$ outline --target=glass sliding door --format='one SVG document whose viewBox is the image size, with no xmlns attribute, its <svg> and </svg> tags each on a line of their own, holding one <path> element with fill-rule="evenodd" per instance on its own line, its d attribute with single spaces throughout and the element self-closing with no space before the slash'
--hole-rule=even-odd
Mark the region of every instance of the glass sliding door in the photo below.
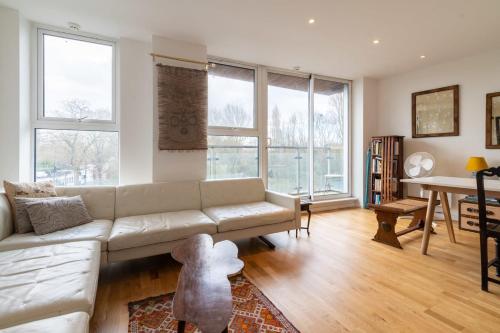
<svg viewBox="0 0 500 333">
<path fill-rule="evenodd" d="M 308 146 L 309 140 L 309 78 L 268 72 L 268 98 L 267 118 L 268 127 L 267 131 L 268 137 L 267 147 L 268 159 L 267 163 L 268 188 L 274 191 L 297 195 L 309 195 L 309 150 Z"/>
<path fill-rule="evenodd" d="M 313 155 L 312 159 L 313 169 L 313 196 L 328 196 L 348 193 L 348 126 L 349 88 L 348 83 L 333 81 L 325 79 L 313 78 L 313 124 L 312 128 L 313 136 L 312 145 Z"/>
</svg>

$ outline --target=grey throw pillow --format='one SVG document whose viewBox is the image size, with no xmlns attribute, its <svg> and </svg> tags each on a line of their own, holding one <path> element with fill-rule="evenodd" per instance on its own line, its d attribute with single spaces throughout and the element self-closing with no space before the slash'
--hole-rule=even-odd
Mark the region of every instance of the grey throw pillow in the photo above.
<svg viewBox="0 0 500 333">
<path fill-rule="evenodd" d="M 26 208 L 28 203 L 37 202 L 45 200 L 49 200 L 60 199 L 57 197 L 35 198 L 14 197 L 14 203 L 16 220 L 15 218 L 14 223 L 16 233 L 28 233 L 34 231 Z"/>
<path fill-rule="evenodd" d="M 65 229 L 92 222 L 92 219 L 88 212 L 84 203 L 80 196 L 73 197 L 61 198 L 28 203 L 27 204 L 26 208 L 34 230 L 37 235 L 41 235 Z"/>
</svg>

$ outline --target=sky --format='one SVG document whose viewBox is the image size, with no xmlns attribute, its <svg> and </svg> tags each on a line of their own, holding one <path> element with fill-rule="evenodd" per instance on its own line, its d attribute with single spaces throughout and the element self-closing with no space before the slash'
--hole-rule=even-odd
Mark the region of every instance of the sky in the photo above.
<svg viewBox="0 0 500 333">
<path fill-rule="evenodd" d="M 80 41 L 48 35 L 44 35 L 44 46 L 45 108 L 46 116 L 55 116 L 52 111 L 63 109 L 63 102 L 74 99 L 86 100 L 91 109 L 101 109 L 112 110 L 112 71 L 113 55 L 111 46 Z M 111 111 L 108 118 L 111 119 Z"/>
</svg>

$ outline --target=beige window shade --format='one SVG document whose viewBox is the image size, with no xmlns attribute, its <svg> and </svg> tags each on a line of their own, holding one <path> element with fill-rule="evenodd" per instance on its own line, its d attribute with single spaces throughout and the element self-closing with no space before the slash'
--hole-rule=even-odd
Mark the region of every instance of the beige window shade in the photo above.
<svg viewBox="0 0 500 333">
<path fill-rule="evenodd" d="M 299 77 L 288 75 L 274 73 L 268 72 L 268 85 L 283 88 L 302 91 L 308 91 L 309 87 L 309 78 Z"/>
<path fill-rule="evenodd" d="M 317 94 L 330 95 L 343 92 L 346 85 L 346 83 L 332 81 L 319 79 L 315 79 L 314 82 L 314 93 Z"/>
<path fill-rule="evenodd" d="M 255 79 L 255 71 L 252 69 L 245 68 L 226 65 L 216 63 L 214 67 L 210 66 L 208 72 L 209 75 L 213 75 L 238 80 L 249 81 L 253 82 Z"/>
</svg>

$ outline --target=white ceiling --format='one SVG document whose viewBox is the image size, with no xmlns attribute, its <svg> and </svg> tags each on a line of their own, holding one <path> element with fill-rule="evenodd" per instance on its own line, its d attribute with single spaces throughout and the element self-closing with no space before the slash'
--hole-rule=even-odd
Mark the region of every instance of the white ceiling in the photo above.
<svg viewBox="0 0 500 333">
<path fill-rule="evenodd" d="M 126 37 L 150 41 L 153 34 L 207 45 L 209 54 L 249 62 L 287 68 L 299 66 L 305 71 L 351 79 L 363 76 L 382 77 L 500 47 L 500 0 L 280 0 L 50 0 L 0 0 L 4 6 L 17 9 L 27 18 L 42 23 L 66 27 L 68 21 L 80 23 L 83 31 L 116 37 Z M 315 18 L 316 23 L 312 25 L 307 24 L 308 18 Z M 380 39 L 380 45 L 373 45 L 372 39 Z M 425 59 L 419 59 L 422 54 L 426 55 Z"/>
</svg>

